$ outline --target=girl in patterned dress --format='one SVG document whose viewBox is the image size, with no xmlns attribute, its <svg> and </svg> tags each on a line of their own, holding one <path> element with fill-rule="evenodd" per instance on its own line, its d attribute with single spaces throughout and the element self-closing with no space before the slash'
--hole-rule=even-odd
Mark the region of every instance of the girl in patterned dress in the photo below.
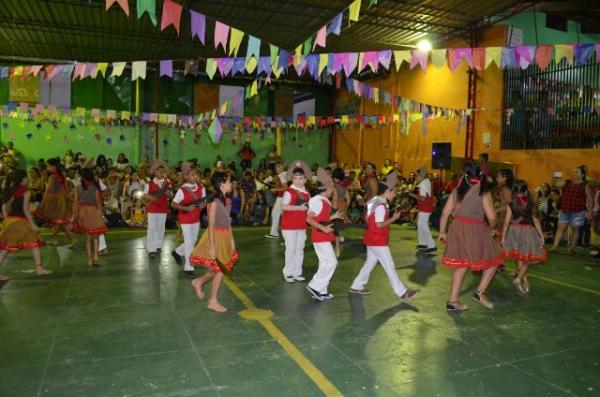
<svg viewBox="0 0 600 397">
<path fill-rule="evenodd" d="M 34 215 L 50 227 L 52 231 L 52 237 L 47 243 L 53 245 L 58 245 L 57 234 L 61 228 L 71 241 L 69 248 L 73 248 L 75 242 L 75 238 L 69 227 L 72 220 L 71 213 L 71 208 L 67 202 L 67 182 L 65 177 L 61 170 L 60 160 L 57 158 L 52 158 L 47 161 L 47 170 L 49 175 L 45 191 L 41 202 L 34 214 Z"/>
<path fill-rule="evenodd" d="M 81 186 L 76 187 L 73 208 L 73 229 L 78 233 L 82 233 L 86 235 L 86 249 L 89 266 L 99 266 L 99 236 L 105 234 L 108 230 L 105 223 L 102 208 L 103 201 L 101 196 L 100 189 L 93 172 L 90 168 L 84 168 L 81 172 Z"/>
<path fill-rule="evenodd" d="M 1 196 L 3 213 L 5 218 L 0 227 L 0 265 L 3 263 L 7 255 L 25 249 L 31 249 L 36 268 L 36 273 L 41 276 L 53 273 L 44 268 L 41 261 L 40 248 L 44 244 L 38 232 L 38 228 L 29 212 L 29 203 L 31 195 L 28 184 L 27 172 L 20 170 L 15 170 L 9 178 Z M 0 274 L 0 281 L 7 281 L 9 278 Z"/>
<path fill-rule="evenodd" d="M 209 272 L 204 275 L 193 280 L 191 284 L 199 300 L 204 298 L 203 286 L 211 280 L 211 291 L 207 306 L 208 309 L 221 313 L 226 312 L 227 308 L 219 302 L 218 295 L 224 276 L 224 272 L 230 273 L 239 259 L 239 255 L 236 249 L 231 227 L 230 209 L 226 205 L 226 195 L 232 191 L 232 183 L 229 175 L 222 172 L 215 172 L 211 179 L 214 193 L 208 207 L 208 227 L 194 249 L 190 257 L 190 261 L 193 265 L 207 268 Z"/>
<path fill-rule="evenodd" d="M 529 265 L 546 261 L 546 250 L 544 246 L 544 234 L 537 213 L 536 205 L 528 190 L 527 182 L 518 179 L 513 186 L 513 200 L 507 208 L 502 234 L 503 254 L 505 258 L 517 261 L 518 265 L 518 272 L 512 283 L 519 295 L 523 297 L 529 293 L 529 282 L 527 277 Z"/>
</svg>

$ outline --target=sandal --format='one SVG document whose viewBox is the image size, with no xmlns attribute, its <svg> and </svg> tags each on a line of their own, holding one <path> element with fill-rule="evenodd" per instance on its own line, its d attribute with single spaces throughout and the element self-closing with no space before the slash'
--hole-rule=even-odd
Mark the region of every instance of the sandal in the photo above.
<svg viewBox="0 0 600 397">
<path fill-rule="evenodd" d="M 482 292 L 475 290 L 472 295 L 472 299 L 488 309 L 493 310 L 494 306 L 492 302 L 490 302 L 487 296 L 487 292 Z"/>
<path fill-rule="evenodd" d="M 517 278 L 515 278 L 512 280 L 512 284 L 516 291 L 519 296 L 523 297 L 526 295 L 526 291 L 523 285 L 522 281 Z"/>
<path fill-rule="evenodd" d="M 450 301 L 446 303 L 446 308 L 448 312 L 452 312 L 459 313 L 468 310 L 468 306 L 459 302 L 460 301 L 450 302 Z"/>
<path fill-rule="evenodd" d="M 36 268 L 36 275 L 38 276 L 42 276 L 49 275 L 53 273 L 51 270 L 43 268 L 44 267 L 38 267 L 40 268 Z"/>
</svg>

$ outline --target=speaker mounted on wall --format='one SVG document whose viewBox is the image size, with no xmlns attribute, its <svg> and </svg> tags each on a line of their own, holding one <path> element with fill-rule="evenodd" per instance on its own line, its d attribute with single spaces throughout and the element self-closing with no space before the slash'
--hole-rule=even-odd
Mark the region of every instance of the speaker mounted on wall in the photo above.
<svg viewBox="0 0 600 397">
<path fill-rule="evenodd" d="M 449 170 L 451 167 L 451 142 L 432 142 L 432 161 L 431 168 L 441 170 Z"/>
</svg>

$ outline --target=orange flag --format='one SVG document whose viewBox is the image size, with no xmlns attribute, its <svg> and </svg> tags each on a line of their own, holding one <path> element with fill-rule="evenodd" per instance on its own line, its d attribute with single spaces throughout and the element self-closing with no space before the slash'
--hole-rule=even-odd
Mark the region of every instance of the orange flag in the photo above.
<svg viewBox="0 0 600 397">
<path fill-rule="evenodd" d="M 128 0 L 106 0 L 106 4 L 105 11 L 109 11 L 108 10 L 114 3 L 118 3 L 127 16 L 129 16 L 129 7 Z"/>
</svg>

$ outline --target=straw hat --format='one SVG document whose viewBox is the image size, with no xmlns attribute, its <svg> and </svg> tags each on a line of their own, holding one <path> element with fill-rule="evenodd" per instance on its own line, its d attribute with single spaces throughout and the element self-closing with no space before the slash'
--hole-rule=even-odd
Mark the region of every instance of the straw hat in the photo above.
<svg viewBox="0 0 600 397">
<path fill-rule="evenodd" d="M 398 181 L 398 179 L 396 171 L 391 171 L 386 177 L 384 183 L 388 188 L 389 189 L 395 189 Z"/>
<path fill-rule="evenodd" d="M 151 174 L 154 174 L 157 169 L 161 167 L 164 168 L 165 172 L 168 173 L 168 166 L 166 161 L 162 159 L 156 159 L 151 162 L 150 169 L 149 169 Z"/>
<path fill-rule="evenodd" d="M 290 163 L 286 174 L 288 180 L 292 180 L 294 173 L 294 169 L 299 168 L 303 169 L 304 173 L 304 175 L 308 181 L 312 176 L 312 172 L 310 168 L 306 163 L 301 160 L 295 160 Z"/>
<path fill-rule="evenodd" d="M 319 167 L 316 174 L 317 176 L 318 181 L 322 186 L 323 190 L 334 187 L 334 182 L 330 175 L 322 168 Z"/>
</svg>

